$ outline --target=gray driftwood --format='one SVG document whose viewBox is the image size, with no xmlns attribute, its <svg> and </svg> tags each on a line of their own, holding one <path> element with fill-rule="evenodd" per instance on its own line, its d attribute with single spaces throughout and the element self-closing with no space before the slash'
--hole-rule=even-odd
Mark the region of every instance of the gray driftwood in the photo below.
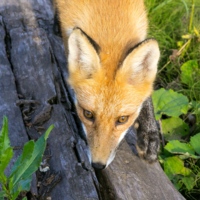
<svg viewBox="0 0 200 200">
<path fill-rule="evenodd" d="M 184 199 L 178 192 L 167 178 L 158 163 L 151 166 L 142 161 L 137 157 L 135 147 L 135 136 L 132 130 L 127 135 L 129 146 L 125 141 L 121 144 L 114 162 L 105 170 L 97 173 L 96 175 L 88 160 L 86 153 L 87 147 L 81 129 L 80 123 L 75 113 L 74 106 L 71 100 L 70 91 L 66 83 L 67 73 L 63 42 L 61 38 L 53 33 L 53 8 L 51 0 L 0 0 L 0 125 L 2 125 L 3 114 L 7 116 L 9 121 L 9 136 L 11 140 L 11 145 L 15 147 L 14 159 L 5 172 L 8 174 L 13 164 L 22 151 L 23 145 L 30 139 L 36 140 L 52 124 L 56 125 L 48 140 L 48 145 L 43 160 L 43 164 L 38 171 L 33 177 L 29 199 L 45 199 L 50 196 L 52 200 L 70 200 L 125 199 L 129 200 L 133 199 L 144 200 L 150 199 L 159 200 L 168 199 L 173 200 Z"/>
<path fill-rule="evenodd" d="M 160 166 L 158 162 L 151 165 L 142 160 L 137 156 L 137 152 L 135 146 L 136 141 L 134 129 L 132 127 L 129 132 L 125 139 L 121 143 L 116 156 L 114 160 L 108 168 L 100 173 L 96 173 L 100 182 L 103 199 L 116 200 L 132 200 L 130 199 L 139 200 L 184 200 L 185 198 L 178 192 L 164 173 Z"/>
</svg>

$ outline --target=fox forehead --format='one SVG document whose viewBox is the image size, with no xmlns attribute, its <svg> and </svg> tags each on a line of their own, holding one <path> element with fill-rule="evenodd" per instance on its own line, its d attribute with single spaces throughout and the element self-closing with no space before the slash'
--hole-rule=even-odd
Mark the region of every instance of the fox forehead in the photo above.
<svg viewBox="0 0 200 200">
<path fill-rule="evenodd" d="M 132 114 L 136 112 L 143 101 L 145 97 L 144 95 L 144 91 L 145 90 L 141 91 L 141 87 L 139 90 L 128 84 L 118 83 L 114 80 L 109 82 L 105 80 L 104 81 L 96 82 L 93 80 L 89 80 L 87 84 L 82 84 L 80 83 L 78 87 L 75 88 L 75 90 L 77 98 L 79 104 L 83 109 L 88 110 L 96 114 L 102 115 L 102 113 L 109 116 L 111 113 L 113 117 L 117 117 Z M 149 89 L 148 92 L 146 93 L 149 93 Z"/>
</svg>

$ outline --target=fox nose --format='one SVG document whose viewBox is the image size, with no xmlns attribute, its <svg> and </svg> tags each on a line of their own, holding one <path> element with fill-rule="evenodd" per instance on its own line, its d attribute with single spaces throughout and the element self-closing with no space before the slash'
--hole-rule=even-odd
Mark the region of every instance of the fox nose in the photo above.
<svg viewBox="0 0 200 200">
<path fill-rule="evenodd" d="M 101 170 L 105 168 L 106 166 L 107 165 L 103 165 L 100 163 L 92 163 L 92 167 L 96 169 L 97 170 Z"/>
</svg>

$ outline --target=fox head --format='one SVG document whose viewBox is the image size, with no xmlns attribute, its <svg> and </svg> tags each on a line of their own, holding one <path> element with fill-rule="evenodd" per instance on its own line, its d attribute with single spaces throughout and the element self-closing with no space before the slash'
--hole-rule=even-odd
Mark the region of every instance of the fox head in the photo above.
<svg viewBox="0 0 200 200">
<path fill-rule="evenodd" d="M 134 122 L 138 116 L 143 102 L 152 94 L 153 82 L 155 78 L 157 70 L 157 65 L 160 54 L 157 41 L 153 39 L 149 39 L 144 41 L 128 51 L 121 62 L 117 66 L 113 66 L 112 59 L 109 63 L 105 60 L 110 60 L 109 55 L 105 58 L 104 52 L 101 52 L 101 47 L 97 48 L 97 46 L 84 32 L 79 29 L 74 29 L 71 34 L 68 41 L 68 60 L 69 76 L 68 81 L 76 95 L 76 104 L 77 112 L 82 123 L 87 139 L 89 147 L 89 158 L 93 166 L 97 168 L 103 168 L 108 166 L 114 158 L 117 147 L 122 139 L 123 139 L 128 129 Z"/>
</svg>

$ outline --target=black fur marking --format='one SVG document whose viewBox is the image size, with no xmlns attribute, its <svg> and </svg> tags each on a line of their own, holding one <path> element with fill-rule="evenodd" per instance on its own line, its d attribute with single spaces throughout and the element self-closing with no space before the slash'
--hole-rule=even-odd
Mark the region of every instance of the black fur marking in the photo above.
<svg viewBox="0 0 200 200">
<path fill-rule="evenodd" d="M 134 50 L 140 46 L 144 44 L 150 40 L 158 41 L 153 38 L 148 38 L 150 39 L 145 39 L 145 40 L 139 43 L 127 51 L 127 52 L 124 59 L 125 60 L 128 55 Z"/>
<path fill-rule="evenodd" d="M 79 29 L 82 33 L 83 34 L 86 36 L 90 43 L 94 48 L 96 51 L 98 55 L 101 49 L 101 47 L 89 36 L 81 29 L 78 27 L 75 28 L 74 27 L 74 31 L 76 29 Z"/>
</svg>

